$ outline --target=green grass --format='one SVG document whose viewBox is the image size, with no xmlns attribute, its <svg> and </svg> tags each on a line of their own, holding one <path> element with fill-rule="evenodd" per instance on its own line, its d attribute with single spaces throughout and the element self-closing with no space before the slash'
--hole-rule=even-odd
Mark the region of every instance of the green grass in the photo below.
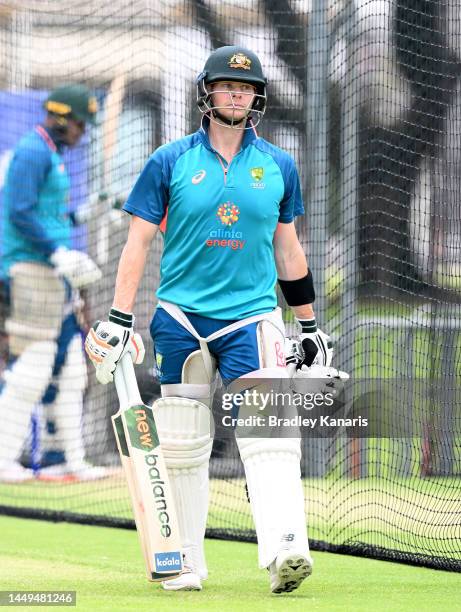
<svg viewBox="0 0 461 612">
<path fill-rule="evenodd" d="M 414 477 L 400 478 L 389 468 L 381 478 L 373 474 L 368 478 L 353 479 L 342 477 L 335 471 L 324 478 L 304 479 L 307 514 L 310 538 L 336 544 L 360 542 L 420 554 L 461 559 L 461 525 L 459 520 L 460 478 L 435 478 L 425 479 Z M 125 480 L 120 472 L 102 481 L 78 483 L 55 483 L 37 482 L 12 485 L 0 484 L 0 502 L 11 506 L 40 508 L 132 519 L 132 513 Z M 245 496 L 243 479 L 211 479 L 211 492 L 208 527 L 216 529 L 254 529 L 249 505 Z M 386 461 L 380 462 L 378 455 L 373 462 L 383 470 Z"/>
<path fill-rule="evenodd" d="M 432 611 L 436 607 L 447 612 L 458 610 L 461 576 L 457 574 L 326 553 L 314 553 L 314 574 L 294 593 L 276 596 L 269 593 L 267 571 L 257 569 L 257 549 L 255 545 L 231 542 L 207 541 L 206 546 L 210 574 L 202 592 L 184 593 L 169 593 L 146 581 L 136 534 L 131 531 L 0 517 L 0 590 L 77 590 L 77 609 L 90 612 L 98 610 L 164 612 L 197 610 L 241 611 L 294 610 L 335 612 Z"/>
</svg>

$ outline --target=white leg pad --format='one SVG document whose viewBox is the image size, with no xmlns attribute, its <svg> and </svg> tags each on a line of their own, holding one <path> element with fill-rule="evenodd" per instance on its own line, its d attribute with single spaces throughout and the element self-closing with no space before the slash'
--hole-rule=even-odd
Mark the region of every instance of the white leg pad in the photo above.
<svg viewBox="0 0 461 612">
<path fill-rule="evenodd" d="M 301 452 L 299 439 L 288 438 L 284 439 L 260 438 L 237 438 L 237 442 L 245 470 L 251 508 L 256 529 L 258 543 L 259 563 L 261 568 L 268 567 L 281 547 L 288 544 L 294 546 L 299 550 L 309 552 L 304 496 L 300 467 Z"/>
<path fill-rule="evenodd" d="M 212 448 L 211 423 L 212 416 L 208 407 L 199 401 L 178 397 L 164 397 L 154 402 L 153 410 L 171 485 L 179 523 L 183 550 L 186 556 L 186 561 L 202 579 L 207 578 L 207 570 L 203 546 L 207 519 L 209 491 L 209 460 Z"/>
<path fill-rule="evenodd" d="M 52 341 L 43 341 L 29 344 L 10 369 L 4 373 L 5 384 L 0 396 L 0 416 L 2 424 L 0 428 L 0 465 L 15 461 L 18 457 L 29 429 L 31 415 L 35 405 L 39 402 L 51 379 L 56 349 L 56 343 Z"/>
<path fill-rule="evenodd" d="M 54 439 L 55 446 L 65 451 L 66 462 L 70 469 L 80 467 L 84 459 L 85 453 L 82 431 L 83 395 L 87 385 L 87 370 L 80 336 L 76 334 L 69 344 L 65 362 L 58 380 L 58 391 L 55 402 L 51 405 L 46 407 L 46 413 L 48 417 L 55 421 L 57 430 Z"/>
<path fill-rule="evenodd" d="M 65 286 L 63 281 L 55 275 L 53 268 L 43 264 L 31 262 L 20 262 L 11 267 L 10 273 L 11 279 L 11 314 L 4 324 L 9 337 L 9 345 L 10 353 L 14 355 L 21 355 L 25 348 L 33 341 L 56 340 L 60 330 L 64 311 L 65 297 Z"/>
</svg>

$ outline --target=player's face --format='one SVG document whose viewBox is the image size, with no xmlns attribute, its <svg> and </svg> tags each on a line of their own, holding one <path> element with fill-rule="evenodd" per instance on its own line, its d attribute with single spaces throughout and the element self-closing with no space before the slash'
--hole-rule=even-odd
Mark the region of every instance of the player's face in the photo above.
<svg viewBox="0 0 461 612">
<path fill-rule="evenodd" d="M 72 119 L 68 119 L 66 132 L 64 137 L 65 141 L 68 146 L 72 146 L 76 145 L 81 138 L 85 131 L 85 122 Z"/>
<path fill-rule="evenodd" d="M 241 122 L 248 114 L 252 106 L 255 97 L 256 89 L 253 85 L 249 83 L 228 81 L 219 81 L 211 84 L 210 89 L 212 93 L 211 99 L 212 105 L 222 115 L 227 119 L 237 123 Z"/>
</svg>

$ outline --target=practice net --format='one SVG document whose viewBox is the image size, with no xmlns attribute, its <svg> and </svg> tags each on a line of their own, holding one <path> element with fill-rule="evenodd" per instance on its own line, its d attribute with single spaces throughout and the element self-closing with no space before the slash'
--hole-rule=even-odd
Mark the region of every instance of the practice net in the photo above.
<svg viewBox="0 0 461 612">
<path fill-rule="evenodd" d="M 100 103 L 99 123 L 66 158 L 71 180 L 71 208 L 92 201 L 90 222 L 75 231 L 75 247 L 88 250 L 104 271 L 103 280 L 85 293 L 89 321 L 106 318 L 112 300 L 116 267 L 127 232 L 127 219 L 112 205 L 125 197 L 150 153 L 159 145 L 194 131 L 199 124 L 194 81 L 211 50 L 224 44 L 243 44 L 258 53 L 268 78 L 268 109 L 258 133 L 288 151 L 298 164 L 307 214 L 297 221 L 298 232 L 309 258 L 317 289 L 316 314 L 322 328 L 332 335 L 336 350 L 334 364 L 362 383 L 359 408 L 369 409 L 368 401 L 389 416 L 388 435 L 366 437 L 341 435 L 304 439 L 302 466 L 311 548 L 393 560 L 461 571 L 461 433 L 460 429 L 461 323 L 461 83 L 461 6 L 459 1 L 389 0 L 324 1 L 320 0 L 157 0 L 67 1 L 32 1 L 0 3 L 0 110 L 3 128 L 0 137 L 0 174 L 3 188 L 12 151 L 21 136 L 44 118 L 41 105 L 49 90 L 62 83 L 83 82 L 95 90 Z M 0 483 L 1 513 L 133 527 L 130 504 L 109 420 L 119 407 L 114 386 L 101 387 L 90 370 L 84 401 L 82 432 L 88 462 L 113 468 L 109 477 L 95 481 L 71 480 L 62 473 L 63 435 L 52 401 L 35 406 L 20 460 L 34 468 L 37 478 L 32 482 Z M 216 439 L 211 462 L 211 498 L 208 525 L 209 536 L 255 541 L 255 533 L 245 493 L 243 470 L 234 441 Z M 137 373 L 144 400 L 149 402 L 160 391 L 153 377 L 154 360 L 148 329 L 155 302 L 162 238 L 155 238 L 136 305 L 136 324 L 145 341 L 147 358 Z M 2 332 L 3 368 L 8 362 L 8 337 Z M 288 331 L 296 333 L 292 320 L 283 302 Z M 12 405 L 0 417 L 4 424 L 16 407 Z M 6 316 L 7 302 L 2 296 L 2 314 Z"/>
</svg>

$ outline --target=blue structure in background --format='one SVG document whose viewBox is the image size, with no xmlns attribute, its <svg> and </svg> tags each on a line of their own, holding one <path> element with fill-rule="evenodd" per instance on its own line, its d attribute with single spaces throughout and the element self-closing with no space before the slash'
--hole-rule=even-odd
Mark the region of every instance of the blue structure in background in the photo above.
<svg viewBox="0 0 461 612">
<path fill-rule="evenodd" d="M 3 184 L 10 157 L 16 145 L 22 136 L 44 120 L 45 114 L 42 105 L 48 94 L 47 91 L 30 90 L 21 93 L 0 91 L 0 116 L 4 128 L 0 132 L 0 258 L 2 254 L 2 247 L 3 193 Z M 69 208 L 71 212 L 88 199 L 89 171 L 89 136 L 85 134 L 79 144 L 72 149 L 66 148 L 63 156 L 71 181 L 71 196 Z M 73 246 L 85 251 L 87 243 L 85 226 L 73 228 Z"/>
</svg>

